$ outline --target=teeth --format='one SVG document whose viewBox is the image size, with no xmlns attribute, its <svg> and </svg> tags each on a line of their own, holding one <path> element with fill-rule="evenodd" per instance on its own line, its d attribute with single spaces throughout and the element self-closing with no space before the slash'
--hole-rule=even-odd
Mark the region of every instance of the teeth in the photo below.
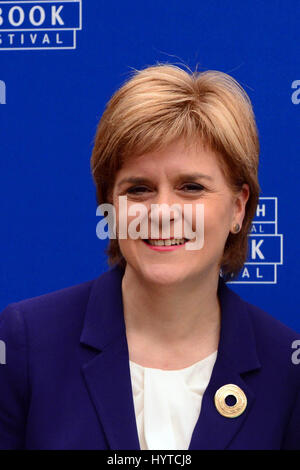
<svg viewBox="0 0 300 470">
<path fill-rule="evenodd" d="M 148 240 L 148 242 L 150 245 L 157 246 L 167 246 L 176 245 L 180 245 L 185 243 L 185 239 L 183 238 L 181 239 L 176 239 L 158 240 Z"/>
</svg>

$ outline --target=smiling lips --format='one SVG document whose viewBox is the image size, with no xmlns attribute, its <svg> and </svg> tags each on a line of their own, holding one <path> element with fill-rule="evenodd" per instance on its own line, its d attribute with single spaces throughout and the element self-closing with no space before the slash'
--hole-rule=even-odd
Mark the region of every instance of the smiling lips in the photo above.
<svg viewBox="0 0 300 470">
<path fill-rule="evenodd" d="M 154 240 L 150 239 L 145 240 L 145 239 L 141 240 L 151 249 L 157 251 L 173 251 L 180 248 L 185 245 L 185 244 L 188 240 L 184 238 L 180 239 L 170 238 L 172 239 L 158 239 Z"/>
</svg>

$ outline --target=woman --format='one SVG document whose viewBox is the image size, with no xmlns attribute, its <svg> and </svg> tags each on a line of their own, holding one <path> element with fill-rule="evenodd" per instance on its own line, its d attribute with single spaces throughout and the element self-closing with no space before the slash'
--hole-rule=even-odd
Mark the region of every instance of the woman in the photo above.
<svg viewBox="0 0 300 470">
<path fill-rule="evenodd" d="M 0 338 L 6 343 L 7 363 L 1 366 L 0 409 L 0 447 L 8 449 L 300 449 L 300 369 L 292 361 L 292 343 L 299 335 L 257 307 L 244 301 L 225 284 L 237 275 L 246 260 L 248 235 L 259 197 L 259 186 L 257 178 L 259 146 L 255 121 L 250 101 L 246 93 L 232 77 L 217 71 L 190 74 L 175 65 L 156 65 L 135 73 L 112 97 L 99 123 L 92 156 L 92 168 L 99 203 L 113 204 L 116 211 L 116 238 L 111 238 L 108 250 L 110 269 L 95 280 L 35 298 L 9 305 L 1 315 Z M 147 227 L 148 235 L 136 229 L 139 236 L 121 235 L 120 222 L 125 216 L 128 227 L 134 218 L 130 210 L 136 203 L 146 209 L 136 228 Z M 164 236 L 164 211 L 155 212 L 156 204 L 177 205 L 177 209 L 168 213 L 170 235 Z M 178 236 L 174 229 L 184 225 L 186 219 L 191 236 Z M 203 208 L 203 224 L 197 221 L 197 207 Z M 202 234 L 200 246 L 187 249 Z M 125 198 L 127 205 L 126 212 L 120 207 Z"/>
</svg>

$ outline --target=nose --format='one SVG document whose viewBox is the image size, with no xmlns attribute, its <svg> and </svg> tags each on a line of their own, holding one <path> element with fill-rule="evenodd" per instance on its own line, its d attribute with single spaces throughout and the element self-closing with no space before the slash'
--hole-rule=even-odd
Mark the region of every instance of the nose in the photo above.
<svg viewBox="0 0 300 470">
<path fill-rule="evenodd" d="M 149 214 L 149 219 L 151 226 L 151 238 L 167 238 L 170 236 L 174 236 L 181 229 L 182 225 L 182 216 L 181 205 L 174 199 L 174 195 L 167 191 L 159 193 L 155 199 L 152 199 L 148 214 Z"/>
<path fill-rule="evenodd" d="M 150 219 L 154 218 L 159 217 L 160 223 L 167 218 L 169 213 L 168 208 L 175 204 L 174 196 L 171 191 L 166 188 L 158 191 L 157 196 L 151 199 L 151 205 L 149 209 L 149 213 Z M 175 216 L 173 211 L 171 211 L 171 215 L 168 220 L 174 220 Z"/>
</svg>

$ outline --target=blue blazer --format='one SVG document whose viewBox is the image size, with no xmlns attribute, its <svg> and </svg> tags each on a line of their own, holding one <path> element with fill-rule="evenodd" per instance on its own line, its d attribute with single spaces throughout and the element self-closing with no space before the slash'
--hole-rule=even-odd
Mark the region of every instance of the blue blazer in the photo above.
<svg viewBox="0 0 300 470">
<path fill-rule="evenodd" d="M 0 364 L 0 449 L 87 449 L 138 450 L 139 446 L 130 376 L 129 358 L 123 313 L 121 283 L 123 271 L 115 266 L 96 279 L 79 285 L 9 305 L 0 316 L 0 339 L 6 343 L 6 364 Z M 244 301 L 225 284 L 220 276 L 218 290 L 221 307 L 221 329 L 218 353 L 209 384 L 203 396 L 201 411 L 192 435 L 189 449 L 300 449 L 300 365 L 293 364 L 291 344 L 299 335 L 262 310 Z M 237 384 L 247 396 L 247 408 L 238 418 L 223 417 L 215 408 L 214 397 L 217 389 L 226 384 Z"/>
</svg>

